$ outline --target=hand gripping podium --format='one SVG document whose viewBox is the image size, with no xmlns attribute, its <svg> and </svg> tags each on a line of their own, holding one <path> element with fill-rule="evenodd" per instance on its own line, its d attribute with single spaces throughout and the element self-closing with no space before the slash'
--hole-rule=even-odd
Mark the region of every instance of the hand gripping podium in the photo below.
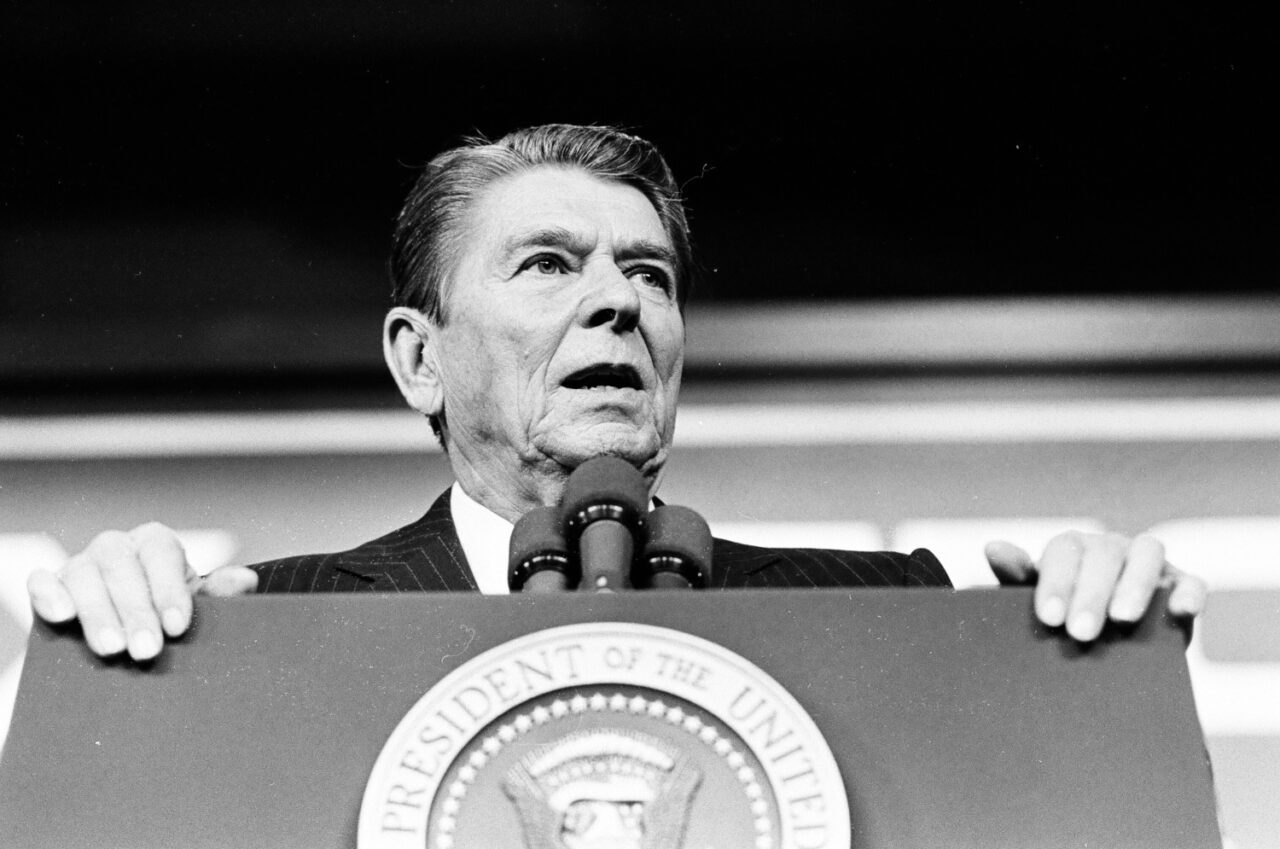
<svg viewBox="0 0 1280 849">
<path fill-rule="evenodd" d="M 1029 589 L 960 592 L 920 590 L 662 592 L 493 597 L 449 595 L 301 595 L 199 600 L 194 630 L 148 666 L 94 659 L 77 634 L 35 627 L 0 773 L 0 845 L 8 847 L 481 847 L 941 847 L 1220 847 L 1210 773 L 1183 659 L 1183 634 L 1168 618 L 1151 614 L 1131 633 L 1108 632 L 1088 650 L 1033 623 Z"/>
</svg>

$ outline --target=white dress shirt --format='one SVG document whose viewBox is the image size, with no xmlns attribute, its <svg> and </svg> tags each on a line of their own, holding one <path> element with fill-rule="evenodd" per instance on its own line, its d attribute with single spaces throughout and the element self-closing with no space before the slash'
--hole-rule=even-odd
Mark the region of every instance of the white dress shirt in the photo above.
<svg viewBox="0 0 1280 849">
<path fill-rule="evenodd" d="M 485 594 L 508 594 L 508 550 L 514 525 L 474 500 L 455 482 L 451 489 L 451 511 L 457 534 L 480 591 Z"/>
</svg>

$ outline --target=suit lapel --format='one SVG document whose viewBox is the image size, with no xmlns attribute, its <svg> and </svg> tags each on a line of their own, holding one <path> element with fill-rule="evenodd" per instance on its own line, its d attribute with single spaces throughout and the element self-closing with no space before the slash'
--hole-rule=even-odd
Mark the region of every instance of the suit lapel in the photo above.
<svg viewBox="0 0 1280 849">
<path fill-rule="evenodd" d="M 420 558 L 415 558 L 412 564 L 419 573 L 430 570 L 430 576 L 421 573 L 423 580 L 437 580 L 440 591 L 479 591 L 456 530 L 451 511 L 451 489 L 446 489 L 424 517 L 424 523 L 429 524 L 432 532 L 426 534 Z"/>
<path fill-rule="evenodd" d="M 450 490 L 446 490 L 420 519 L 377 541 L 368 553 L 367 566 L 376 573 L 376 590 L 453 592 L 478 590 L 457 533 L 451 514 Z"/>
</svg>

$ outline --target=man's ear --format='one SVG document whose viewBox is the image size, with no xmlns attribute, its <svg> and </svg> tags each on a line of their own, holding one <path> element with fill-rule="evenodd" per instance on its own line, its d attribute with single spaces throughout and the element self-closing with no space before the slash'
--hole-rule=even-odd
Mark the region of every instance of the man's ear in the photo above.
<svg viewBox="0 0 1280 849">
<path fill-rule="evenodd" d="M 388 313 L 384 322 L 383 348 L 386 362 L 403 396 L 410 406 L 427 416 L 440 416 L 444 406 L 443 388 L 436 355 L 436 327 L 422 312 L 408 307 L 394 307 Z"/>
</svg>

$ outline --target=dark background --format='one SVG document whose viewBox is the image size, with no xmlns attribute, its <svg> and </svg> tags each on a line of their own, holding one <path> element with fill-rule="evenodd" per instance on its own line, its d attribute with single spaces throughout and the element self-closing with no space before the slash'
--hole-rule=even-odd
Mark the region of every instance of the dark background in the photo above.
<svg viewBox="0 0 1280 849">
<path fill-rule="evenodd" d="M 767 3 L 480 2 L 328 4 L 11 2 L 3 16 L 4 140 L 0 224 L 0 380 L 24 393 L 196 371 L 209 378 L 289 372 L 295 382 L 318 369 L 381 382 L 376 350 L 335 354 L 351 322 L 374 322 L 388 300 L 383 266 L 392 220 L 419 164 L 463 135 L 549 121 L 618 123 L 658 141 L 686 185 L 706 276 L 694 303 L 1072 295 L 1240 295 L 1276 291 L 1280 202 L 1276 123 L 1277 35 L 1250 16 L 1230 9 L 1092 9 L 1078 5 Z"/>
</svg>

